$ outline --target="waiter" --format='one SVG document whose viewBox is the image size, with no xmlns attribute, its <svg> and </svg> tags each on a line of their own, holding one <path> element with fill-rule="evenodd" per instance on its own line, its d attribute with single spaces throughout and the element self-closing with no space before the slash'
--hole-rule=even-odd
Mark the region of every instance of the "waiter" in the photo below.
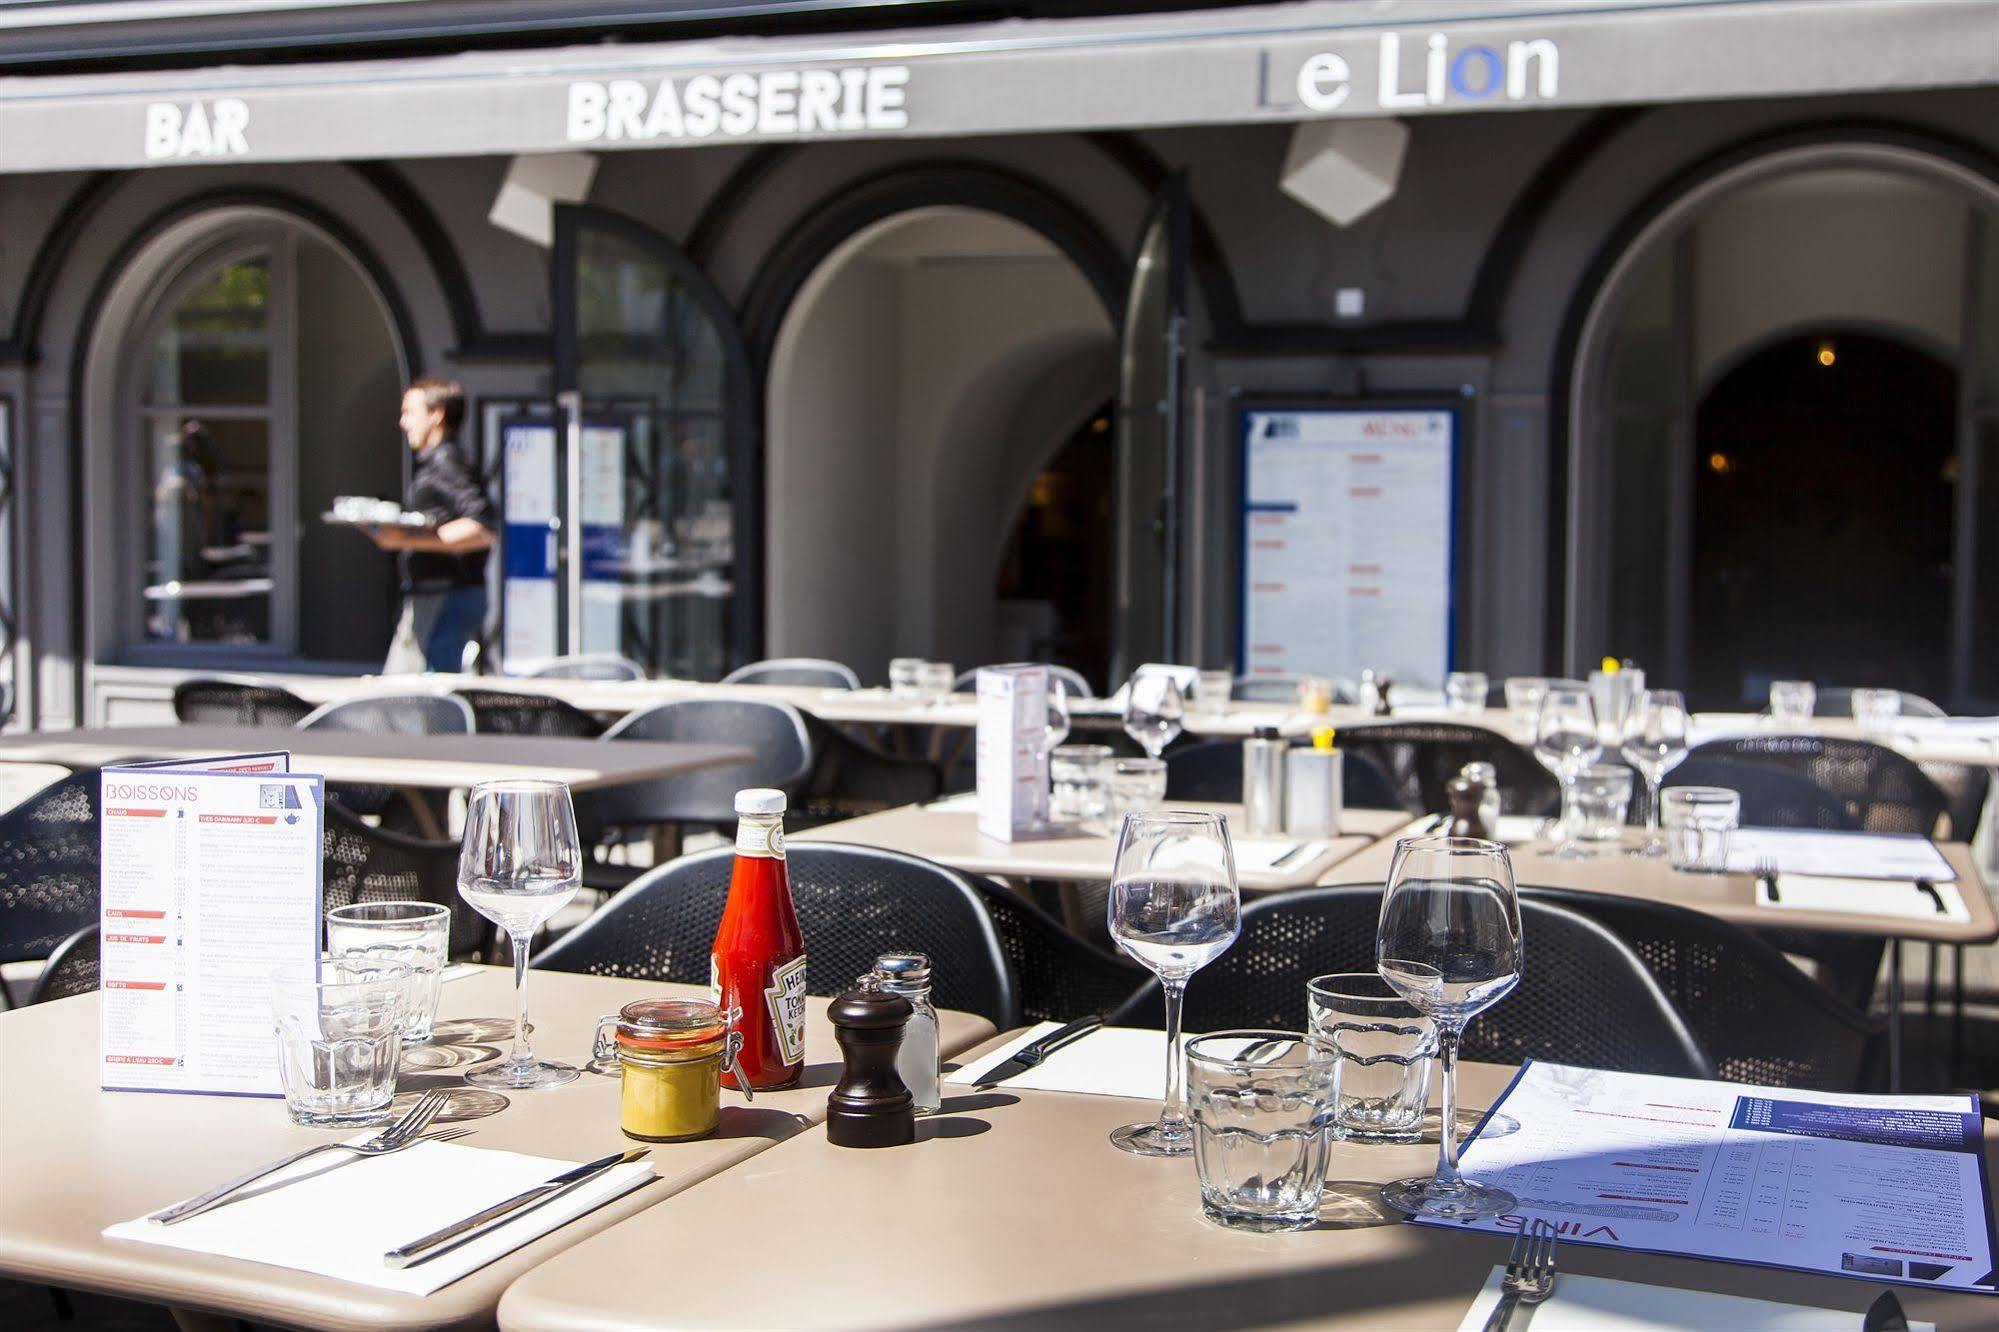
<svg viewBox="0 0 1999 1332">
<path fill-rule="evenodd" d="M 415 459 L 403 499 L 404 510 L 423 513 L 430 526 L 425 529 L 370 528 L 377 546 L 400 554 L 404 604 L 386 667 L 389 672 L 458 671 L 464 668 L 466 647 L 479 639 L 487 616 L 486 562 L 494 538 L 490 525 L 492 506 L 480 478 L 459 449 L 457 437 L 465 415 L 465 395 L 459 383 L 427 376 L 411 383 L 402 397 L 400 424 Z"/>
</svg>

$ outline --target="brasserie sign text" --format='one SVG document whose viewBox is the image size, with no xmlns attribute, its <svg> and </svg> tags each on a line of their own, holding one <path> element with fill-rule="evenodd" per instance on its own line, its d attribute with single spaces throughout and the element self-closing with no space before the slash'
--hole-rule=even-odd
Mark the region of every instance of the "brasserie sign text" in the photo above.
<svg viewBox="0 0 1999 1332">
<path fill-rule="evenodd" d="M 782 69 L 758 73 L 700 74 L 679 79 L 583 81 L 569 83 L 566 137 L 570 142 L 679 140 L 756 135 L 760 137 L 901 130 L 909 124 L 904 102 L 909 70 L 904 66 L 873 65 L 832 68 Z"/>
</svg>

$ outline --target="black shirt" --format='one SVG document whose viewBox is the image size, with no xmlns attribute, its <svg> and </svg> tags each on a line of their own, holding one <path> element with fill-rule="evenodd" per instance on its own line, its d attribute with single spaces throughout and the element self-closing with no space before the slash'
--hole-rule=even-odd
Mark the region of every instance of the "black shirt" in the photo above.
<svg viewBox="0 0 1999 1332">
<path fill-rule="evenodd" d="M 473 518 L 492 530 L 492 506 L 483 484 L 454 441 L 444 440 L 417 454 L 403 502 L 406 510 L 422 512 L 434 527 L 461 517 Z M 437 591 L 485 585 L 486 549 L 459 555 L 410 550 L 401 554 L 403 586 L 409 591 Z"/>
</svg>

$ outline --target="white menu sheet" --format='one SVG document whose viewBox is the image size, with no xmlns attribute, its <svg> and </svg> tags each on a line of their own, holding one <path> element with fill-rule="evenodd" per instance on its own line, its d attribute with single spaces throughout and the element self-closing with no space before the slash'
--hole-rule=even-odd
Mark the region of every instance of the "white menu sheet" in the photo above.
<svg viewBox="0 0 1999 1332">
<path fill-rule="evenodd" d="M 281 967 L 316 968 L 320 943 L 323 789 L 320 777 L 290 773 L 288 754 L 104 768 L 101 789 L 101 954 L 100 1085 L 106 1090 L 281 1096 L 269 978 Z"/>
<path fill-rule="evenodd" d="M 1006 842 L 1046 827 L 1048 790 L 1042 745 L 1047 719 L 1047 672 L 1045 666 L 1026 665 L 981 668 L 976 674 L 977 714 L 975 733 L 975 775 L 978 831 L 984 836 Z"/>
<path fill-rule="evenodd" d="M 1978 1101 L 1970 1096 L 1901 1096 L 1808 1092 L 1706 1080 L 1608 1072 L 1530 1061 L 1489 1113 L 1518 1122 L 1519 1130 L 1498 1136 L 1473 1135 L 1460 1160 L 1467 1177 L 1514 1193 L 1519 1205 L 1508 1214 L 1463 1225 L 1498 1233 L 1516 1233 L 1532 1218 L 1547 1218 L 1567 1242 L 1797 1269 L 1877 1281 L 1995 1293 L 1995 1242 Z"/>
<path fill-rule="evenodd" d="M 1955 872 L 1931 840 L 1919 835 L 1759 828 L 1738 828 L 1729 836 L 1728 869 L 1738 873 L 1755 873 L 1762 858 L 1773 860 L 1778 872 L 1831 877 L 1945 881 L 1955 880 Z"/>
</svg>

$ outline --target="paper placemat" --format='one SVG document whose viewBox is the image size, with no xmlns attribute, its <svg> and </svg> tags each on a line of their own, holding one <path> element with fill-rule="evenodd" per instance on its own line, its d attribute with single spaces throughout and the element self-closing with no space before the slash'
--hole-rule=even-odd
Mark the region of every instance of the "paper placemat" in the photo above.
<svg viewBox="0 0 1999 1332">
<path fill-rule="evenodd" d="M 1106 1027 L 1061 1048 L 1036 1067 L 1006 1080 L 1001 1086 L 1010 1089 L 1033 1089 L 1157 1100 L 1163 1094 L 1166 1058 L 1164 1031 Z M 984 1074 L 1010 1057 L 1014 1051 L 1058 1029 L 1059 1023 L 1043 1022 L 944 1079 L 950 1083 L 978 1086 Z"/>
<path fill-rule="evenodd" d="M 1754 873 L 1766 860 L 1779 871 L 1831 877 L 1906 880 L 1925 878 L 1938 882 L 1955 879 L 1956 873 L 1931 839 L 1918 835 L 1743 827 L 1729 834 L 1727 866 L 1732 873 Z"/>
<path fill-rule="evenodd" d="M 1946 909 L 1939 911 L 1934 898 L 1907 880 L 1845 878 L 1795 874 L 1777 874 L 1777 896 L 1773 901 L 1768 884 L 1761 876 L 1756 881 L 1757 905 L 1780 910 L 1795 910 L 1969 922 L 1969 914 L 1956 882 L 1942 881 L 1931 884 Z"/>
<path fill-rule="evenodd" d="M 140 1218 L 105 1228 L 103 1236 L 243 1259 L 409 1294 L 429 1294 L 656 1177 L 644 1160 L 611 1168 L 601 1176 L 475 1240 L 418 1265 L 394 1270 L 382 1261 L 388 1251 L 513 1196 L 576 1165 L 572 1162 L 443 1143 L 427 1143 L 377 1159 L 328 1152 L 251 1187 L 243 1198 L 169 1227 Z"/>
<path fill-rule="evenodd" d="M 1515 1316 L 1515 1325 L 1530 1327 L 1532 1332 L 1709 1332 L 1713 1329 L 1728 1329 L 1732 1332 L 1856 1332 L 1862 1315 L 1852 1312 L 1578 1275 L 1559 1275 L 1553 1296 L 1538 1306 L 1522 1306 Z M 1502 1295 L 1502 1268 L 1495 1266 L 1460 1324 L 1458 1332 L 1481 1332 Z M 1935 1324 L 1911 1321 L 1910 1332 L 1934 1332 Z"/>
<path fill-rule="evenodd" d="M 1232 845 L 1238 871 L 1270 872 L 1277 871 L 1301 872 L 1313 864 L 1330 850 L 1332 844 L 1324 840 L 1301 841 L 1289 839 L 1245 839 L 1233 840 Z M 1280 867 L 1275 861 L 1288 856 Z"/>
</svg>

